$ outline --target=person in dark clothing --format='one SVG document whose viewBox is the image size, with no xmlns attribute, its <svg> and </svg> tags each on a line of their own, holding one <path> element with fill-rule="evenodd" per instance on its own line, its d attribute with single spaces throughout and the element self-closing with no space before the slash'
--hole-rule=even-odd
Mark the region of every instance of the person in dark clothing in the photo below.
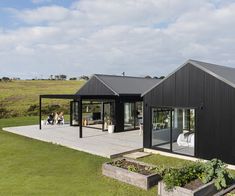
<svg viewBox="0 0 235 196">
<path fill-rule="evenodd" d="M 48 116 L 47 120 L 48 124 L 49 124 L 53 125 L 54 123 L 54 113 L 52 113 Z"/>
</svg>

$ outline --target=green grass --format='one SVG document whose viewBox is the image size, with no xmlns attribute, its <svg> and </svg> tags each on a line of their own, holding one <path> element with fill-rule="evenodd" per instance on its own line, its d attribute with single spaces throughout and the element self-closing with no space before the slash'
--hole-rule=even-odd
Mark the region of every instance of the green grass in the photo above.
<svg viewBox="0 0 235 196">
<path fill-rule="evenodd" d="M 59 195 L 96 195 L 128 195 L 132 196 L 150 195 L 156 195 L 157 191 L 156 187 L 153 187 L 150 191 L 145 191 L 130 185 L 118 181 L 113 179 L 102 176 L 101 171 L 102 162 L 103 163 L 109 160 L 105 158 L 78 151 L 66 148 L 61 146 L 43 142 L 5 132 L 1 130 L 4 127 L 36 124 L 38 120 L 38 117 L 18 117 L 20 118 L 0 119 L 0 195 L 8 196 L 9 195 Z M 149 163 L 159 165 L 179 167 L 191 161 L 184 160 L 158 155 L 152 155 L 139 160 Z"/>
<path fill-rule="evenodd" d="M 139 159 L 139 160 L 144 162 L 153 164 L 160 165 L 160 166 L 163 165 L 166 167 L 172 167 L 172 166 L 176 167 L 180 167 L 188 163 L 190 163 L 193 161 L 186 160 L 170 157 L 164 156 L 157 154 L 149 156 Z"/>
<path fill-rule="evenodd" d="M 24 79 L 20 81 L 4 82 L 0 82 L 0 87 L 1 91 L 0 96 L 0 103 L 5 106 L 9 110 L 10 110 L 19 115 L 26 115 L 28 109 L 31 105 L 38 104 L 39 94 L 72 94 L 76 93 L 85 82 L 83 81 L 66 81 L 44 80 L 34 80 L 36 81 L 29 80 L 25 81 Z M 51 104 L 60 104 L 64 105 L 69 108 L 69 100 L 58 100 L 54 99 L 52 100 L 46 99 L 43 101 L 44 105 Z"/>
<path fill-rule="evenodd" d="M 30 139 L 2 131 L 0 131 L 0 195 L 72 195 L 152 195 L 156 195 L 156 187 L 155 187 L 149 191 L 145 191 L 130 185 L 102 176 L 101 171 L 102 163 L 106 162 L 108 159 L 59 146 Z M 20 117 L 22 118 L 2 119 L 0 121 L 0 128 L 8 126 L 27 125 L 34 124 L 38 121 L 37 117 Z"/>
</svg>

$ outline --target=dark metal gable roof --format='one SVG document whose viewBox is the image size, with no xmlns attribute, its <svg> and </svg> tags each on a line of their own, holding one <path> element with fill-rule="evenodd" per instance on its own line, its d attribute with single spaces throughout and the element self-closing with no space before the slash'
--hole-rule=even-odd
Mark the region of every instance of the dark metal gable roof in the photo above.
<svg viewBox="0 0 235 196">
<path fill-rule="evenodd" d="M 115 96 L 119 95 L 114 91 L 102 81 L 95 75 L 89 79 L 77 92 L 76 94 L 79 95 L 93 95 L 91 96 L 100 95 L 110 95 Z"/>
<path fill-rule="evenodd" d="M 204 71 L 222 81 L 235 88 L 235 68 L 229 67 L 213 64 L 190 59 L 190 60 L 187 61 L 172 73 L 170 74 L 160 82 L 154 86 L 150 89 L 149 89 L 141 95 L 143 96 L 149 92 L 154 88 L 164 81 L 168 78 L 175 73 L 184 66 L 188 64 L 190 64 Z"/>
<path fill-rule="evenodd" d="M 235 87 L 235 68 L 218 65 L 204 62 L 193 60 L 189 60 L 190 63 L 206 72 L 221 80 L 229 85 L 233 87 Z"/>
<path fill-rule="evenodd" d="M 144 92 L 151 88 L 153 86 L 157 84 L 161 80 L 157 79 L 147 78 L 137 77 L 123 76 L 107 75 L 95 74 L 76 94 L 82 94 L 80 93 L 85 92 L 87 91 L 83 88 L 89 89 L 88 88 L 92 90 L 92 87 L 89 86 L 91 85 L 90 81 L 95 78 L 97 79 L 98 80 L 96 81 L 101 83 L 114 94 L 118 96 L 121 95 L 140 95 Z"/>
</svg>

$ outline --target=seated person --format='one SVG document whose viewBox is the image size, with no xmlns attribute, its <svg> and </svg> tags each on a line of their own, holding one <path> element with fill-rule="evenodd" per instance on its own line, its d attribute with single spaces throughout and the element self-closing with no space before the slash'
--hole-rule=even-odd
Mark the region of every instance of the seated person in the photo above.
<svg viewBox="0 0 235 196">
<path fill-rule="evenodd" d="M 58 115 L 57 121 L 58 119 L 58 124 L 64 124 L 64 119 L 63 112 L 59 112 L 61 113 Z"/>
<path fill-rule="evenodd" d="M 59 113 L 55 112 L 54 117 L 54 124 L 58 124 L 58 114 Z"/>
<path fill-rule="evenodd" d="M 47 124 L 52 124 L 50 125 L 54 124 L 54 113 L 52 113 L 48 116 L 47 120 Z"/>
</svg>

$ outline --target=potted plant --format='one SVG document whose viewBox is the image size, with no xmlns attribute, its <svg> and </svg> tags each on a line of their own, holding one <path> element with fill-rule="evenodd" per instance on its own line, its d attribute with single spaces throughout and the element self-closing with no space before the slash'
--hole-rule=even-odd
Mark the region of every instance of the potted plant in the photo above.
<svg viewBox="0 0 235 196">
<path fill-rule="evenodd" d="M 107 113 L 104 113 L 104 128 L 105 130 L 108 129 L 109 121 L 110 123 L 109 117 Z"/>
<path fill-rule="evenodd" d="M 163 176 L 163 180 L 158 185 L 158 194 L 163 196 L 182 195 L 186 196 L 197 195 L 212 195 L 220 190 L 225 188 L 233 182 L 233 177 L 227 169 L 225 164 L 220 160 L 216 159 L 212 159 L 212 160 L 205 163 L 199 162 L 193 163 L 180 168 L 172 168 Z"/>
<path fill-rule="evenodd" d="M 115 125 L 114 126 L 110 120 L 110 124 L 108 126 L 108 133 L 114 133 Z"/>
</svg>

